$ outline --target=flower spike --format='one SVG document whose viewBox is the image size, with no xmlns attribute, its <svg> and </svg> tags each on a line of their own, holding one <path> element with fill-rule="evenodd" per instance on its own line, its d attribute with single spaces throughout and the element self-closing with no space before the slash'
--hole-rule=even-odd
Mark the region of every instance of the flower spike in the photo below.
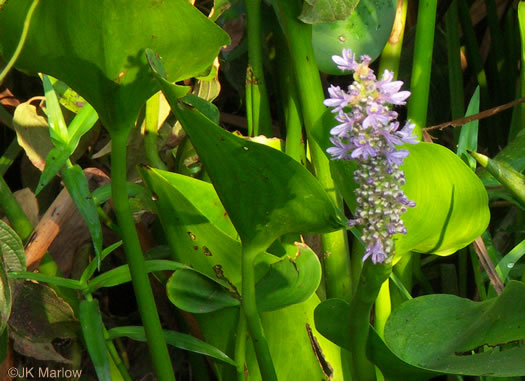
<svg viewBox="0 0 525 381">
<path fill-rule="evenodd" d="M 338 114 L 335 118 L 340 124 L 330 130 L 332 147 L 327 149 L 333 160 L 356 160 L 359 164 L 359 169 L 354 172 L 354 179 L 360 186 L 355 190 L 358 205 L 353 219 L 348 221 L 348 226 L 361 226 L 363 230 L 362 239 L 367 246 L 363 260 L 370 258 L 374 264 L 381 263 L 394 256 L 394 246 L 393 235 L 407 232 L 401 217 L 408 207 L 415 207 L 415 202 L 408 199 L 400 187 L 405 184 L 405 176 L 400 167 L 410 152 L 396 147 L 406 144 L 415 144 L 419 141 L 413 134 L 414 124 L 407 122 L 401 130 L 397 120 L 398 114 L 392 110 L 393 105 L 404 105 L 406 100 L 410 95 L 410 91 L 400 91 L 403 81 L 393 81 L 393 73 L 386 69 L 379 81 L 370 67 L 370 57 L 364 55 L 357 61 L 351 49 L 345 49 L 340 56 L 332 57 L 340 70 L 354 71 L 354 81 L 346 91 L 337 86 L 331 86 L 328 91 L 330 97 L 323 102 L 327 106 L 333 108 L 332 112 Z"/>
</svg>

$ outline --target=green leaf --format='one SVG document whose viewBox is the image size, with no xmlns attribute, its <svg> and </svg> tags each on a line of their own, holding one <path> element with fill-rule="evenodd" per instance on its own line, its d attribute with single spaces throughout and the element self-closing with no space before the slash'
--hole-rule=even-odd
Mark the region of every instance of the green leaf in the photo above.
<svg viewBox="0 0 525 381">
<path fill-rule="evenodd" d="M 310 24 L 329 23 L 338 20 L 343 20 L 350 16 L 360 1 L 361 0 L 304 0 L 304 1 L 301 13 L 298 18 L 305 23 Z"/>
<path fill-rule="evenodd" d="M 99 264 L 97 260 L 92 260 L 84 270 L 79 281 L 81 284 L 85 284 L 93 275 L 97 269 Z M 122 245 L 123 241 L 118 241 L 102 250 L 100 257 L 100 261 L 103 261 L 106 256 L 110 254 L 115 250 Z"/>
<path fill-rule="evenodd" d="M 295 258 L 286 257 L 278 262 L 271 264 L 268 272 L 256 285 L 256 293 L 258 309 L 261 311 L 270 311 L 279 309 L 287 306 L 305 301 L 314 293 L 320 284 L 322 271 L 320 262 L 316 254 L 307 246 L 301 243 L 296 243 L 297 253 Z"/>
<path fill-rule="evenodd" d="M 313 25 L 312 40 L 316 62 L 322 72 L 338 75 L 349 74 L 341 71 L 332 60 L 333 55 L 341 55 L 342 50 L 350 48 L 358 56 L 369 55 L 374 61 L 382 51 L 391 33 L 396 11 L 397 0 L 360 0 L 350 16 L 343 20 Z"/>
<path fill-rule="evenodd" d="M 27 71 L 47 73 L 63 81 L 87 100 L 97 111 L 105 126 L 113 131 L 125 131 L 131 127 L 145 101 L 157 91 L 157 84 L 152 80 L 144 54 L 145 48 L 150 47 L 162 56 L 171 81 L 177 81 L 193 77 L 204 71 L 217 55 L 220 47 L 229 43 L 229 36 L 186 0 L 156 1 L 145 4 L 142 0 L 125 0 L 94 2 L 90 0 L 82 0 L 65 3 L 60 0 L 48 0 L 39 4 L 34 13 L 31 27 L 23 50 L 17 62 L 17 67 Z M 7 3 L 0 14 L 0 55 L 7 58 L 12 55 L 21 32 L 24 18 L 31 1 L 21 0 Z"/>
<path fill-rule="evenodd" d="M 42 78 L 46 100 L 46 108 L 49 126 L 50 135 L 55 147 L 66 147 L 69 141 L 69 133 L 56 95 L 52 84 L 48 76 L 44 74 Z"/>
<path fill-rule="evenodd" d="M 173 331 L 166 330 L 162 331 L 168 344 L 181 349 L 205 355 L 217 359 L 233 366 L 236 365 L 234 361 L 220 350 L 213 346 L 189 335 Z M 129 326 L 125 327 L 119 327 L 113 328 L 108 331 L 110 340 L 121 337 L 128 337 L 134 340 L 145 342 L 146 340 L 144 328 L 139 326 Z"/>
<path fill-rule="evenodd" d="M 237 233 L 233 227 L 212 185 L 196 179 L 152 168 L 141 168 L 140 171 L 147 185 L 155 196 L 159 217 L 174 259 L 191 267 L 217 281 L 234 292 L 241 287 L 241 278 L 240 273 L 241 245 L 237 238 Z"/>
<path fill-rule="evenodd" d="M 79 317 L 82 331 L 88 352 L 91 359 L 99 380 L 111 380 L 111 375 L 109 357 L 104 336 L 105 329 L 100 311 L 96 300 L 81 300 L 79 307 Z"/>
<path fill-rule="evenodd" d="M 371 361 L 379 368 L 386 379 L 393 381 L 404 381 L 408 380 L 413 381 L 424 381 L 439 376 L 442 372 L 435 372 L 413 366 L 396 357 L 379 336 L 373 327 L 370 327 L 369 335 L 367 343 L 367 354 Z"/>
<path fill-rule="evenodd" d="M 489 223 L 490 215 L 488 204 L 488 196 L 482 183 L 472 170 L 465 165 L 453 152 L 440 145 L 428 143 L 421 143 L 407 147 L 411 154 L 405 159 L 405 163 L 401 168 L 405 172 L 406 180 L 404 191 L 410 200 L 415 200 L 416 208 L 410 208 L 402 217 L 408 232 L 408 235 L 400 235 L 396 244 L 396 253 L 401 254 L 409 251 L 413 251 L 443 255 L 449 255 L 466 246 L 483 233 Z"/>
<path fill-rule="evenodd" d="M 26 271 L 26 259 L 24 247 L 20 238 L 14 230 L 7 224 L 4 221 L 0 220 L 0 251 L 4 262 L 8 271 Z"/>
<path fill-rule="evenodd" d="M 385 327 L 385 342 L 394 354 L 404 361 L 418 367 L 449 374 L 480 376 L 505 377 L 521 376 L 525 374 L 525 364 L 522 360 L 525 355 L 525 347 L 518 344 L 525 336 L 525 326 L 522 319 L 525 314 L 525 284 L 511 280 L 500 296 L 481 302 L 475 302 L 452 295 L 429 295 L 413 299 L 404 303 L 392 313 Z"/>
<path fill-rule="evenodd" d="M 127 263 L 126 265 L 122 265 L 112 269 L 97 276 L 88 282 L 88 288 L 86 292 L 92 293 L 99 288 L 116 286 L 131 281 L 131 277 Z M 145 261 L 146 273 L 152 272 L 184 269 L 186 266 L 173 261 L 163 260 L 151 260 Z"/>
<path fill-rule="evenodd" d="M 87 180 L 80 166 L 75 165 L 71 167 L 64 168 L 61 173 L 66 187 L 77 208 L 84 219 L 88 227 L 94 246 L 95 251 L 100 264 L 100 256 L 102 249 L 102 230 L 98 214 L 96 205 L 90 193 Z"/>
<path fill-rule="evenodd" d="M 240 305 L 240 301 L 229 293 L 222 285 L 211 279 L 193 270 L 177 270 L 170 278 L 166 286 L 169 300 L 177 307 L 185 311 L 195 313 L 206 313 L 229 307 Z"/>
<path fill-rule="evenodd" d="M 456 153 L 460 157 L 467 163 L 472 170 L 476 170 L 476 162 L 472 156 L 468 155 L 466 151 L 477 151 L 478 131 L 479 120 L 474 120 L 462 126 L 460 134 Z M 473 94 L 466 112 L 465 117 L 479 113 L 480 93 L 479 85 Z"/>
<path fill-rule="evenodd" d="M 174 112 L 190 138 L 207 170 L 214 186 L 224 206 L 244 245 L 264 250 L 276 239 L 288 233 L 329 232 L 343 227 L 335 208 L 328 196 L 314 176 L 298 163 L 283 153 L 263 145 L 244 140 L 222 129 L 192 106 L 178 100 L 178 95 L 172 84 L 157 76 L 164 93 Z M 257 204 L 257 208 L 250 207 Z"/>
<path fill-rule="evenodd" d="M 9 272 L 7 276 L 11 279 L 15 279 L 32 280 L 44 283 L 51 285 L 73 289 L 78 290 L 82 290 L 83 288 L 79 281 L 72 279 L 49 275 L 48 274 L 32 272 L 20 271 L 13 272 Z"/>
<path fill-rule="evenodd" d="M 51 149 L 46 158 L 45 166 L 36 188 L 35 193 L 37 196 L 43 188 L 50 182 L 65 165 L 70 156 L 70 152 L 63 146 Z"/>
<path fill-rule="evenodd" d="M 79 111 L 77 115 L 73 119 L 68 127 L 69 135 L 68 149 L 71 154 L 75 151 L 77 147 L 82 136 L 84 136 L 94 125 L 98 119 L 98 115 L 93 107 L 89 104 L 85 104 Z"/>
</svg>

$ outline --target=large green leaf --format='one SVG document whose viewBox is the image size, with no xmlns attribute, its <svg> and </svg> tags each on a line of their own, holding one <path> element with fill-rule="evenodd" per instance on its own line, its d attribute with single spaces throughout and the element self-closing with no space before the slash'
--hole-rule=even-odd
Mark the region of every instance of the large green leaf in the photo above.
<svg viewBox="0 0 525 381">
<path fill-rule="evenodd" d="M 192 141 L 232 222 L 245 246 L 252 246 L 262 251 L 268 247 L 274 240 L 287 233 L 328 232 L 343 227 L 331 201 L 315 177 L 294 160 L 277 150 L 238 137 L 222 129 L 195 108 L 179 100 L 180 93 L 176 87 L 156 74 L 164 93 L 174 112 Z"/>
<path fill-rule="evenodd" d="M 344 20 L 313 25 L 313 45 L 316 61 L 321 71 L 331 74 L 339 75 L 344 74 L 331 59 L 332 55 L 341 55 L 342 49 L 350 48 L 357 56 L 367 55 L 375 60 L 382 51 L 391 33 L 396 11 L 397 0 L 360 0 L 357 6 L 350 15 Z"/>
<path fill-rule="evenodd" d="M 404 190 L 409 199 L 416 202 L 416 208 L 410 208 L 402 217 L 408 232 L 408 235 L 401 235 L 396 243 L 396 251 L 400 254 L 410 251 L 425 252 L 441 255 L 448 255 L 466 246 L 483 233 L 489 223 L 490 215 L 488 204 L 488 197 L 482 183 L 472 170 L 451 151 L 440 145 L 428 143 L 421 143 L 407 147 L 410 153 L 402 167 L 406 177 L 406 183 Z"/>
<path fill-rule="evenodd" d="M 405 172 L 406 183 L 403 189 L 409 199 L 416 202 L 416 207 L 410 208 L 402 217 L 408 232 L 406 235 L 399 234 L 395 236 L 397 256 L 412 251 L 442 255 L 448 255 L 467 245 L 483 233 L 487 226 L 490 218 L 487 193 L 481 181 L 469 167 L 451 151 L 439 144 L 423 143 L 402 147 L 410 152 L 401 169 Z M 355 196 L 354 191 L 357 186 L 351 174 L 358 167 L 354 161 L 332 160 L 330 168 L 337 187 L 350 207 L 355 209 Z M 325 151 L 329 146 L 329 131 L 333 123 L 333 115 L 327 111 L 325 124 L 322 129 L 314 131 L 315 139 Z"/>
<path fill-rule="evenodd" d="M 145 101 L 157 90 L 157 85 L 150 76 L 144 53 L 145 48 L 150 47 L 163 56 L 166 68 L 172 82 L 196 76 L 207 68 L 216 56 L 221 46 L 229 43 L 228 35 L 185 0 L 156 1 L 146 2 L 139 0 L 110 0 L 98 1 L 84 0 L 74 1 L 48 0 L 40 3 L 34 13 L 30 30 L 23 50 L 17 62 L 18 68 L 35 72 L 44 72 L 64 81 L 88 101 L 96 109 L 105 125 L 110 128 L 117 126 L 131 125 Z M 23 27 L 23 21 L 31 0 L 20 0 L 7 3 L 0 14 L 0 56 L 11 57 Z"/>
<path fill-rule="evenodd" d="M 404 361 L 415 366 L 450 374 L 503 377 L 521 376 L 525 375 L 525 346 L 518 344 L 525 336 L 525 325 L 522 320 L 525 315 L 525 284 L 511 280 L 500 296 L 481 302 L 477 302 L 451 295 L 427 295 L 404 303 L 392 313 L 385 327 L 385 342 L 395 355 Z"/>
</svg>

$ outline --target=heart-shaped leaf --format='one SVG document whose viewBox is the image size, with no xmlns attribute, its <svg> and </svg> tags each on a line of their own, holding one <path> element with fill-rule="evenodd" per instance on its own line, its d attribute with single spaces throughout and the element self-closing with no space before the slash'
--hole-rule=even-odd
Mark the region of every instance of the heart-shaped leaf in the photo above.
<svg viewBox="0 0 525 381">
<path fill-rule="evenodd" d="M 340 229 L 342 225 L 335 208 L 328 196 L 314 176 L 298 163 L 279 151 L 235 136 L 219 127 L 194 107 L 179 101 L 180 93 L 176 87 L 157 74 L 157 78 L 169 103 L 191 140 L 207 170 L 214 186 L 224 206 L 244 245 L 264 251 L 276 239 L 287 233 L 326 232 Z M 257 204 L 257 208 L 250 207 Z"/>
<path fill-rule="evenodd" d="M 450 374 L 480 376 L 509 377 L 525 375 L 525 346 L 518 344 L 525 336 L 525 325 L 522 320 L 525 315 L 525 284 L 511 280 L 500 296 L 481 302 L 477 302 L 451 295 L 429 295 L 413 299 L 404 303 L 392 313 L 385 327 L 385 341 L 394 354 L 404 361 L 418 367 Z"/>
<path fill-rule="evenodd" d="M 8 271 L 26 271 L 26 258 L 24 248 L 21 239 L 11 227 L 3 221 L 0 220 L 0 252 Z"/>
<path fill-rule="evenodd" d="M 229 43 L 229 36 L 186 0 L 156 1 L 145 3 L 140 0 L 108 0 L 102 1 L 80 0 L 66 3 L 60 0 L 47 0 L 40 3 L 35 11 L 25 45 L 17 62 L 17 68 L 35 72 L 44 72 L 64 81 L 89 102 L 97 111 L 106 127 L 116 129 L 131 126 L 144 102 L 156 91 L 157 85 L 150 76 L 143 50 L 150 47 L 163 56 L 166 68 L 171 80 L 176 81 L 196 76 L 210 65 L 221 47 Z M 31 0 L 20 0 L 7 3 L 0 14 L 0 56 L 10 57 L 16 47 Z"/>
<path fill-rule="evenodd" d="M 341 54 L 342 49 L 349 48 L 358 56 L 369 55 L 374 61 L 382 51 L 391 33 L 396 11 L 397 0 L 360 0 L 357 6 L 350 15 L 344 20 L 314 25 L 312 40 L 316 62 L 322 72 L 337 75 L 344 74 L 332 60 L 332 56 Z"/>
</svg>

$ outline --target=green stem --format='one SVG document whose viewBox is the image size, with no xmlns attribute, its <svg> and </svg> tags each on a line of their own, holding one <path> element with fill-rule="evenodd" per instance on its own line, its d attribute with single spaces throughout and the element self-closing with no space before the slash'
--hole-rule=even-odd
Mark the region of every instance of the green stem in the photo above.
<svg viewBox="0 0 525 381">
<path fill-rule="evenodd" d="M 449 86 L 451 113 L 452 120 L 463 117 L 465 113 L 463 83 L 463 77 L 461 69 L 461 56 L 459 35 L 458 0 L 453 0 L 449 7 L 449 8 L 445 15 L 446 25 L 447 54 L 448 62 Z M 460 129 L 454 129 L 455 139 L 459 138 Z"/>
<path fill-rule="evenodd" d="M 139 311 L 143 324 L 156 376 L 162 381 L 175 380 L 171 361 L 166 344 L 148 276 L 145 270 L 145 262 L 132 215 L 127 195 L 126 162 L 126 153 L 128 132 L 113 132 L 112 137 L 111 170 L 112 178 L 112 194 L 114 210 L 119 226 L 130 271 Z"/>
<path fill-rule="evenodd" d="M 382 52 L 378 73 L 380 77 L 385 70 L 388 70 L 394 73 L 394 79 L 396 79 L 399 71 L 399 65 L 403 42 L 407 11 L 408 0 L 398 0 L 397 9 L 392 32 L 390 37 Z"/>
<path fill-rule="evenodd" d="M 370 261 L 366 261 L 363 266 L 359 283 L 355 294 L 350 303 L 350 314 L 348 318 L 350 322 L 350 344 L 352 352 L 353 368 L 353 379 L 361 381 L 376 381 L 376 375 L 374 366 L 368 359 L 366 355 L 366 350 L 368 337 L 370 326 L 370 315 L 372 307 L 379 293 L 382 284 L 387 281 L 392 270 L 392 263 L 374 264 Z"/>
<path fill-rule="evenodd" d="M 323 104 L 324 98 L 323 88 L 313 51 L 312 42 L 312 26 L 300 22 L 297 17 L 300 13 L 302 1 L 298 0 L 277 0 L 277 10 L 290 50 L 291 59 L 295 69 L 295 77 L 301 104 L 301 108 L 313 164 L 317 178 L 336 206 L 342 209 L 342 199 L 337 195 L 334 182 L 331 176 L 329 161 L 322 149 L 313 138 L 313 131 L 323 128 L 323 115 L 327 110 Z M 345 230 L 322 235 L 323 261 L 326 283 L 327 298 L 337 297 L 349 300 L 352 292 L 350 264 L 350 258 L 348 252 L 348 244 Z"/>
<path fill-rule="evenodd" d="M 241 308 L 239 311 L 239 321 L 238 323 L 236 340 L 234 357 L 237 364 L 237 381 L 245 381 L 245 361 L 247 332 L 246 319 L 244 313 Z"/>
<path fill-rule="evenodd" d="M 422 129 L 426 123 L 428 104 L 430 85 L 434 36 L 437 2 L 437 0 L 421 0 L 419 3 L 414 53 L 412 74 L 411 77 L 411 91 L 412 95 L 408 103 L 408 117 L 416 126 L 415 131 L 421 139 L 422 133 Z"/>
<path fill-rule="evenodd" d="M 273 136 L 270 109 L 266 86 L 264 76 L 262 50 L 261 6 L 261 0 L 245 0 L 247 20 L 248 51 L 249 63 L 246 78 L 246 100 L 248 127 L 251 136 L 256 136 L 262 134 L 268 137 Z"/>
<path fill-rule="evenodd" d="M 14 65 L 20 54 L 25 43 L 34 11 L 40 0 L 33 0 L 31 5 L 25 18 L 23 27 L 19 42 L 12 56 L 9 61 L 0 74 L 0 84 L 2 84 L 4 79 Z"/>
<path fill-rule="evenodd" d="M 11 142 L 1 158 L 0 159 L 0 176 L 3 176 L 20 153 L 23 149 L 20 147 L 16 138 L 14 138 Z"/>
<path fill-rule="evenodd" d="M 20 237 L 23 242 L 27 240 L 33 231 L 33 227 L 22 209 L 2 176 L 0 176 L 0 207 L 4 212 L 8 219 L 12 227 Z"/>
<path fill-rule="evenodd" d="M 158 153 L 157 142 L 158 130 L 159 108 L 159 103 L 160 93 L 157 93 L 148 100 L 146 104 L 145 127 L 144 143 L 145 153 L 148 160 L 153 167 L 164 170 L 168 169 L 161 159 Z"/>
<path fill-rule="evenodd" d="M 262 324 L 257 307 L 256 300 L 255 285 L 254 262 L 255 257 L 259 254 L 259 250 L 249 247 L 243 246 L 242 260 L 242 300 L 241 305 L 245 315 L 248 328 L 254 346 L 259 368 L 263 381 L 277 381 L 277 377 L 267 341 L 264 332 Z"/>
</svg>

